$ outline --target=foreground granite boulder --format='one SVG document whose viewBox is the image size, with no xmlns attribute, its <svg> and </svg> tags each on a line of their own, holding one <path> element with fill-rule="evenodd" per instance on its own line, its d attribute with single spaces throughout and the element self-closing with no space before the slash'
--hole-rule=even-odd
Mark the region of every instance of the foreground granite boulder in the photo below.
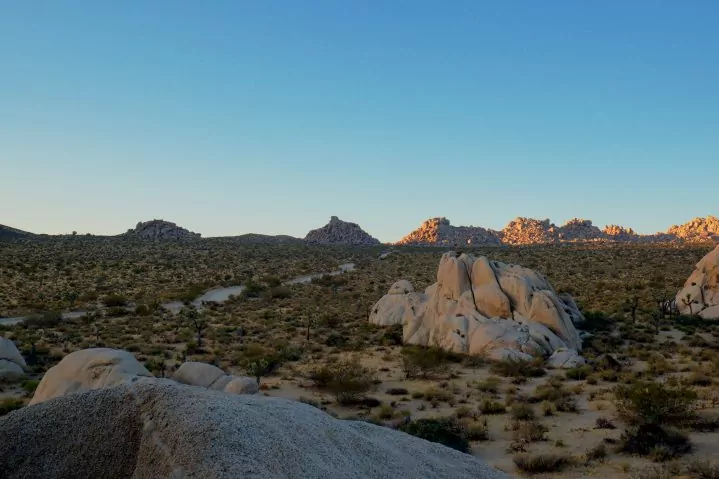
<svg viewBox="0 0 719 479">
<path fill-rule="evenodd" d="M 150 381 L 142 380 L 60 397 L 15 411 L 0 419 L 0 475 L 5 478 L 49 477 L 58 478 L 90 477 L 139 478 L 173 477 L 178 478 L 441 478 L 504 479 L 508 477 L 477 458 L 394 430 L 358 421 L 338 420 L 311 406 L 298 402 L 255 395 L 237 395 L 182 385 L 170 380 L 157 379 Z"/>
</svg>

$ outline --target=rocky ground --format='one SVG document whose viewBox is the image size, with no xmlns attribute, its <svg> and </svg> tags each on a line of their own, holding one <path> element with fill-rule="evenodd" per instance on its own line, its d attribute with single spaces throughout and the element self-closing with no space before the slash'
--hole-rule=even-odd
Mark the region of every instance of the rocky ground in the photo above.
<svg viewBox="0 0 719 479">
<path fill-rule="evenodd" d="M 22 325 L 0 327 L 0 335 L 16 342 L 30 369 L 27 378 L 0 386 L 0 414 L 28 402 L 41 376 L 62 358 L 76 350 L 99 346 L 128 350 L 155 376 L 171 376 L 183 362 L 193 360 L 216 364 L 229 374 L 261 376 L 261 393 L 302 401 L 342 418 L 362 418 L 394 428 L 423 419 L 437 419 L 454 426 L 476 456 L 516 477 L 548 470 L 545 477 L 711 477 L 719 457 L 717 377 L 719 369 L 719 326 L 715 321 L 657 315 L 661 303 L 679 292 L 710 246 L 586 245 L 515 247 L 468 247 L 465 252 L 531 268 L 546 276 L 558 293 L 571 293 L 589 322 L 583 328 L 592 334 L 582 350 L 590 365 L 570 370 L 549 369 L 542 363 L 521 365 L 432 349 L 401 345 L 401 330 L 369 325 L 370 309 L 397 279 L 405 279 L 419 286 L 434 283 L 442 249 L 402 247 L 380 262 L 381 248 L 298 245 L 226 245 L 221 242 L 134 243 L 65 238 L 61 240 L 0 245 L 0 313 L 8 316 L 36 311 L 46 311 Z M 617 389 L 657 379 L 668 388 L 689 388 L 695 396 L 688 405 L 697 417 L 675 426 L 693 444 L 690 451 L 667 447 L 652 448 L 645 456 L 620 451 L 624 434 L 632 431 L 632 417 L 618 409 Z M 248 286 L 241 296 L 224 304 L 210 305 L 196 317 L 186 311 L 177 316 L 157 308 L 164 299 L 189 298 L 212 286 L 240 283 Z M 355 271 L 302 284 L 282 286 L 280 280 L 318 271 L 328 271 L 350 261 L 358 266 Z M 61 321 L 51 310 L 96 307 L 96 314 Z"/>
</svg>

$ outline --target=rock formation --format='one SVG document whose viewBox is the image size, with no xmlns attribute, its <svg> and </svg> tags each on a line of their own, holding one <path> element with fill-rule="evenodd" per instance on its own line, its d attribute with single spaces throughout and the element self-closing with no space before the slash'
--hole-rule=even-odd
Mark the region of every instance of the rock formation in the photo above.
<svg viewBox="0 0 719 479">
<path fill-rule="evenodd" d="M 176 223 L 156 219 L 145 222 L 138 222 L 135 228 L 127 231 L 126 235 L 143 239 L 159 241 L 162 240 L 180 240 L 199 239 L 202 235 L 190 231 L 175 224 Z"/>
<path fill-rule="evenodd" d="M 409 281 L 401 280 L 392 285 L 388 293 L 377 302 L 370 313 L 369 322 L 380 326 L 403 325 L 403 343 L 439 347 L 452 351 L 498 359 L 510 357 L 527 359 L 538 356 L 546 357 L 563 348 L 575 351 L 581 351 L 581 340 L 575 326 L 585 320 L 571 297 L 557 294 L 545 277 L 529 269 L 469 255 L 449 252 L 442 255 L 437 274 L 437 282 L 425 289 L 424 293 L 417 293 Z"/>
<path fill-rule="evenodd" d="M 479 458 L 384 427 L 361 421 L 338 420 L 312 406 L 290 400 L 253 395 L 236 395 L 181 385 L 169 380 L 157 379 L 151 382 L 138 381 L 61 397 L 14 411 L 0 418 L 0 475 L 7 479 L 36 477 L 235 478 L 326 478 L 339 479 L 380 477 L 407 478 L 508 479 L 507 475 L 490 467 Z"/>
<path fill-rule="evenodd" d="M 92 348 L 73 352 L 65 357 L 45 374 L 37 388 L 30 404 L 35 404 L 62 396 L 129 383 L 153 381 L 158 380 L 128 352 L 109 348 Z M 189 362 L 183 364 L 171 378 L 180 383 L 215 390 L 222 390 L 239 394 L 251 394 L 258 391 L 256 382 L 251 378 L 228 376 L 221 369 L 208 364 Z M 254 387 L 248 384 L 247 378 L 254 383 Z"/>
<path fill-rule="evenodd" d="M 21 230 L 0 224 L 0 241 L 9 240 L 14 240 L 18 239 L 34 237 L 35 235 L 31 233 Z"/>
<path fill-rule="evenodd" d="M 696 242 L 719 241 L 719 218 L 710 215 L 705 218 L 696 218 L 682 225 L 673 225 L 666 233 L 688 242 Z"/>
<path fill-rule="evenodd" d="M 501 231 L 471 226 L 451 226 L 447 218 L 432 218 L 424 222 L 419 228 L 400 240 L 396 244 L 423 246 L 465 247 L 469 245 L 483 246 L 552 244 L 574 242 L 610 242 L 655 243 L 708 242 L 719 241 L 719 219 L 710 215 L 706 218 L 697 218 L 683 225 L 670 228 L 668 232 L 648 235 L 639 235 L 631 229 L 616 225 L 608 225 L 602 231 L 589 220 L 573 218 L 562 226 L 557 226 L 548 219 L 543 220 L 521 217 L 514 219 Z"/>
<path fill-rule="evenodd" d="M 714 250 L 702 258 L 697 264 L 695 269 L 685 283 L 683 289 L 679 291 L 675 298 L 676 306 L 682 314 L 696 314 L 706 319 L 719 319 L 719 245 Z"/>
<path fill-rule="evenodd" d="M 478 245 L 500 245 L 500 240 L 497 232 L 480 227 L 468 226 L 452 226 L 447 218 L 441 217 L 427 219 L 421 226 L 400 240 L 397 244 L 412 245 L 455 246 Z"/>
<path fill-rule="evenodd" d="M 24 359 L 13 342 L 7 338 L 0 337 L 0 383 L 16 381 L 24 377 L 25 375 L 26 364 Z"/>
<path fill-rule="evenodd" d="M 321 228 L 309 231 L 304 240 L 309 243 L 326 244 L 370 245 L 375 245 L 381 242 L 368 234 L 357 224 L 340 220 L 337 216 L 332 216 L 328 224 Z"/>
</svg>

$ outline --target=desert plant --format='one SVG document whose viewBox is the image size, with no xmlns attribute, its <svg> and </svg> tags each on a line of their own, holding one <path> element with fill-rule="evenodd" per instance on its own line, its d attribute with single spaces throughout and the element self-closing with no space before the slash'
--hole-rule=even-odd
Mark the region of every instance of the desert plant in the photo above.
<svg viewBox="0 0 719 479">
<path fill-rule="evenodd" d="M 618 414 L 631 425 L 653 424 L 662 425 L 679 425 L 688 421 L 694 414 L 692 408 L 697 398 L 696 392 L 687 386 L 680 386 L 672 388 L 656 381 L 644 381 L 616 387 L 614 392 Z"/>
<path fill-rule="evenodd" d="M 335 396 L 337 402 L 344 405 L 355 403 L 364 396 L 364 394 L 371 390 L 374 385 L 375 379 L 374 373 L 357 362 L 348 360 L 331 365 L 326 365 L 310 374 L 310 377 L 318 387 L 325 389 Z"/>
<path fill-rule="evenodd" d="M 470 451 L 469 445 L 464 428 L 460 422 L 453 418 L 434 418 L 413 420 L 399 426 L 399 430 L 412 435 L 429 441 L 438 443 L 465 453 Z"/>
<path fill-rule="evenodd" d="M 518 469 L 524 472 L 532 474 L 555 472 L 560 471 L 571 463 L 571 457 L 564 455 L 549 453 L 532 455 L 524 454 L 517 455 L 513 457 L 513 461 Z"/>
</svg>

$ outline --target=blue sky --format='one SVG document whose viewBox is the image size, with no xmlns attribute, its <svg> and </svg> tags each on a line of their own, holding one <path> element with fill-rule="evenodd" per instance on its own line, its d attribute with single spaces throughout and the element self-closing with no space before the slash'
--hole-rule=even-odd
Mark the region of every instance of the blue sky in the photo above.
<svg viewBox="0 0 719 479">
<path fill-rule="evenodd" d="M 574 216 L 593 219 L 596 224 L 621 223 L 648 234 L 708 213 L 718 215 L 719 130 L 719 1 L 433 1 L 212 1 L 16 1 L 2 2 L 0 21 L 0 223 L 37 232 L 121 233 L 142 219 L 165 218 L 208 236 L 255 232 L 301 236 L 335 216 L 358 223 L 380 240 L 395 241 L 432 216 L 446 216 L 454 223 L 501 228 L 515 216 L 548 217 L 559 224 Z"/>
</svg>

